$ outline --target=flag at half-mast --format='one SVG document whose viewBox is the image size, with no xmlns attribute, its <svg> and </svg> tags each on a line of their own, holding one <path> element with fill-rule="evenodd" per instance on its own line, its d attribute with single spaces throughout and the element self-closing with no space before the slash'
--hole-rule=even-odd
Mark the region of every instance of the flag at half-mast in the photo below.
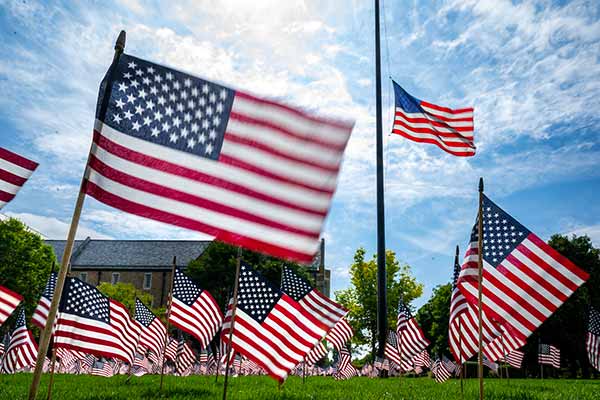
<svg viewBox="0 0 600 400">
<path fill-rule="evenodd" d="M 0 209 L 15 197 L 17 193 L 33 173 L 38 166 L 37 163 L 0 146 Z"/>
<path fill-rule="evenodd" d="M 474 125 L 473 108 L 452 109 L 420 100 L 409 94 L 396 82 L 392 81 L 395 94 L 395 115 L 392 129 L 392 133 L 400 135 L 415 142 L 435 144 L 443 150 L 453 155 L 466 157 L 475 155 L 474 134 Z"/>
<path fill-rule="evenodd" d="M 86 193 L 104 203 L 133 214 L 211 235 L 218 240 L 275 256 L 310 264 L 318 247 L 320 233 L 334 193 L 345 147 L 350 136 L 353 124 L 314 116 L 293 107 L 261 98 L 125 54 L 100 87 L 110 84 L 100 97 L 89 164 L 86 173 Z M 100 115 L 104 95 L 109 96 L 106 115 Z"/>
</svg>

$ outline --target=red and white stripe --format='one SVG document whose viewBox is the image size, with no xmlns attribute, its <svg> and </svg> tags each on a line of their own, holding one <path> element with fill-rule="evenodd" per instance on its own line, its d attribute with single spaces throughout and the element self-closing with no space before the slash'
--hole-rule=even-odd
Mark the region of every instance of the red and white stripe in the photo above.
<svg viewBox="0 0 600 400">
<path fill-rule="evenodd" d="M 88 194 L 109 205 L 134 214 L 209 234 L 219 240 L 283 258 L 310 263 L 318 247 L 319 235 L 334 193 L 344 150 L 353 126 L 315 117 L 290 107 L 236 91 L 220 155 L 217 161 L 200 157 L 123 134 L 97 120 L 90 162 L 86 174 Z"/>
<path fill-rule="evenodd" d="M 232 339 L 232 346 L 238 352 L 259 365 L 273 378 L 282 381 L 286 379 L 288 375 L 303 359 L 313 348 L 325 333 L 318 320 L 287 295 L 283 294 L 266 318 L 260 324 L 241 309 L 237 307 Z M 223 325 L 222 340 L 228 341 L 231 324 L 231 308 L 230 306 Z"/>
<path fill-rule="evenodd" d="M 410 364 L 411 360 L 425 349 L 431 343 L 425 336 L 414 316 L 408 319 L 400 315 L 398 316 L 397 335 L 399 340 L 402 357 L 406 364 Z"/>
<path fill-rule="evenodd" d="M 62 312 L 58 315 L 56 330 L 54 336 L 55 344 L 57 348 L 61 347 L 110 358 L 115 358 L 132 363 L 134 358 L 141 327 L 131 319 L 125 306 L 114 300 L 110 299 L 110 324 Z"/>
<path fill-rule="evenodd" d="M 169 320 L 173 325 L 193 335 L 200 343 L 200 348 L 206 348 L 221 326 L 223 319 L 223 315 L 216 302 L 207 290 L 203 290 L 194 303 L 190 306 L 174 297 L 172 299 Z"/>
<path fill-rule="evenodd" d="M 114 373 L 111 364 L 107 361 L 103 361 L 97 360 L 99 361 L 95 361 L 91 368 L 90 374 L 96 376 L 108 377 L 112 377 Z"/>
<path fill-rule="evenodd" d="M 189 345 L 184 340 L 183 343 L 179 343 L 176 364 L 176 368 L 179 375 L 184 375 L 189 374 L 189 371 L 195 361 L 195 356 L 193 351 Z"/>
<path fill-rule="evenodd" d="M 416 367 L 422 367 L 431 368 L 431 359 L 427 350 L 423 350 L 421 353 L 414 357 L 413 362 Z"/>
<path fill-rule="evenodd" d="M 39 301 L 33 314 L 31 322 L 35 325 L 41 329 L 44 329 L 50 308 L 51 300 L 47 299 L 46 297 L 42 296 Z"/>
<path fill-rule="evenodd" d="M 432 365 L 431 370 L 436 382 L 441 383 L 445 382 L 452 377 L 452 371 L 449 371 L 445 363 L 437 359 Z"/>
<path fill-rule="evenodd" d="M 309 365 L 313 365 L 319 362 L 324 356 L 328 354 L 328 350 L 327 349 L 322 342 L 320 342 L 306 355 L 305 360 L 308 366 Z"/>
<path fill-rule="evenodd" d="M 7 350 L 2 359 L 2 371 L 6 373 L 14 373 L 27 367 L 35 365 L 38 353 L 38 347 L 32 334 L 25 325 L 17 328 L 13 333 Z"/>
<path fill-rule="evenodd" d="M 329 332 L 326 337 L 326 340 L 334 345 L 335 348 L 339 351 L 345 347 L 347 342 L 353 335 L 353 331 L 351 327 L 345 318 L 342 318 Z"/>
<path fill-rule="evenodd" d="M 522 365 L 522 362 L 524 358 L 524 353 L 518 350 L 514 350 L 508 354 L 505 359 L 505 360 L 508 364 L 514 368 L 520 369 Z"/>
<path fill-rule="evenodd" d="M 538 363 L 543 364 L 550 365 L 557 369 L 560 368 L 560 349 L 552 345 L 549 345 L 549 354 L 544 354 L 539 351 L 538 358 Z"/>
<path fill-rule="evenodd" d="M 487 358 L 492 361 L 496 361 L 504 359 L 506 355 L 524 346 L 527 343 L 523 340 L 518 338 L 513 337 L 509 332 L 503 331 L 501 335 L 497 337 L 483 348 L 483 352 L 486 357 Z"/>
<path fill-rule="evenodd" d="M 6 287 L 0 286 L 0 327 L 12 313 L 23 299 L 21 295 L 14 292 Z"/>
<path fill-rule="evenodd" d="M 6 204 L 13 199 L 19 190 L 25 183 L 35 170 L 39 164 L 10 151 L 0 146 L 0 210 Z"/>
<path fill-rule="evenodd" d="M 160 364 L 159 356 L 162 356 L 165 341 L 166 327 L 159 318 L 155 318 L 150 325 L 146 327 L 140 324 L 141 334 L 140 333 L 139 345 L 144 348 L 150 351 L 148 357 L 153 362 L 156 364 Z"/>
<path fill-rule="evenodd" d="M 297 302 L 305 308 L 321 321 L 322 321 L 326 330 L 333 328 L 338 321 L 348 313 L 348 310 L 338 303 L 332 300 L 315 289 L 313 289 Z"/>
<path fill-rule="evenodd" d="M 177 340 L 173 339 L 174 338 L 169 338 L 169 341 L 167 346 L 165 350 L 165 357 L 166 359 L 171 361 L 175 361 L 177 357 L 177 350 L 178 344 Z"/>
<path fill-rule="evenodd" d="M 416 142 L 434 144 L 443 150 L 456 156 L 471 156 L 475 155 L 474 136 L 474 125 L 473 108 L 452 109 L 421 101 L 420 105 L 424 112 L 408 113 L 400 107 L 396 107 L 392 132 Z"/>
<path fill-rule="evenodd" d="M 495 269 L 483 258 L 483 291 L 482 304 L 484 312 L 504 327 L 515 339 L 523 341 L 567 300 L 575 290 L 587 280 L 589 275 L 544 242 L 531 232 Z M 471 304 L 477 304 L 478 288 L 478 248 L 476 242 L 471 244 L 466 254 L 458 284 L 461 291 Z"/>
</svg>

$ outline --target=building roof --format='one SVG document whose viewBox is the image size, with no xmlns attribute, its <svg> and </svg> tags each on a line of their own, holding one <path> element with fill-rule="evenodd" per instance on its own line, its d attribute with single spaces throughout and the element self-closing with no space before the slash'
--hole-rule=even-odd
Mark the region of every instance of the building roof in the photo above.
<svg viewBox="0 0 600 400">
<path fill-rule="evenodd" d="M 75 270 L 80 269 L 103 269 L 166 270 L 171 269 L 173 256 L 176 256 L 176 264 L 180 267 L 186 267 L 190 261 L 198 258 L 212 241 L 186 240 L 97 240 L 88 238 L 84 240 L 76 240 L 71 259 L 71 268 Z M 64 240 L 45 240 L 53 249 L 60 264 L 66 241 Z"/>
</svg>

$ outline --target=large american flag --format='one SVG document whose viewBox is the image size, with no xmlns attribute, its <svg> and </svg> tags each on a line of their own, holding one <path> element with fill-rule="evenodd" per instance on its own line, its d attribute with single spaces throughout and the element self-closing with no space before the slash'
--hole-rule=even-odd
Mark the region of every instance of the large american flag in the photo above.
<svg viewBox="0 0 600 400">
<path fill-rule="evenodd" d="M 152 311 L 145 306 L 138 298 L 136 298 L 135 307 L 135 320 L 140 324 L 141 330 L 139 341 L 139 345 L 144 349 L 149 350 L 148 357 L 154 364 L 160 364 L 160 357 L 162 357 L 165 343 L 166 333 L 166 327 L 159 318 L 154 315 Z"/>
<path fill-rule="evenodd" d="M 0 146 L 0 209 L 15 197 L 19 190 L 25 183 L 38 166 L 37 163 L 4 148 Z"/>
<path fill-rule="evenodd" d="M 38 347 L 31 332 L 27 329 L 25 317 L 25 312 L 22 307 L 11 335 L 11 338 L 2 360 L 2 371 L 6 373 L 14 373 L 24 368 L 35 365 L 36 360 L 38 353 Z"/>
<path fill-rule="evenodd" d="M 483 290 L 482 307 L 487 316 L 496 321 L 517 340 L 523 341 L 538 327 L 581 285 L 588 279 L 589 275 L 561 255 L 490 200 L 487 196 L 483 195 Z M 476 223 L 471 235 L 471 242 L 467 251 L 458 283 L 460 289 L 470 303 L 476 305 L 478 293 L 478 235 Z"/>
<path fill-rule="evenodd" d="M 221 326 L 223 320 L 223 316 L 221 311 L 213 297 L 205 290 L 200 289 L 196 284 L 176 267 L 175 273 L 169 320 L 173 325 L 194 336 L 200 343 L 200 348 L 205 348 L 213 338 Z"/>
<path fill-rule="evenodd" d="M 132 364 L 140 332 L 140 326 L 130 318 L 128 311 L 122 304 L 105 296 L 94 287 L 76 278 L 68 277 L 61 299 L 54 337 L 54 343 L 57 348 L 64 348 L 81 351 L 103 357 L 116 358 Z"/>
<path fill-rule="evenodd" d="M 303 359 L 313 348 L 325 333 L 318 319 L 308 312 L 289 296 L 274 287 L 248 265 L 242 263 L 240 272 L 238 300 L 231 344 L 236 351 L 258 364 L 272 377 L 280 381 L 285 380 L 288 375 Z M 222 334 L 222 339 L 228 342 L 231 323 L 231 306 L 225 318 Z"/>
<path fill-rule="evenodd" d="M 411 364 L 412 359 L 426 348 L 431 343 L 425 336 L 415 318 L 406 304 L 401 299 L 398 306 L 397 327 L 396 332 L 399 339 L 399 345 L 404 363 Z"/>
<path fill-rule="evenodd" d="M 0 286 L 0 326 L 4 323 L 16 308 L 23 299 L 22 296 L 3 286 Z"/>
<path fill-rule="evenodd" d="M 109 205 L 137 215 L 209 234 L 222 241 L 279 257 L 310 263 L 318 247 L 319 235 L 335 189 L 344 150 L 353 125 L 312 116 L 297 109 L 251 95 L 125 54 L 120 57 L 115 70 L 106 116 L 97 115 L 90 161 L 86 176 L 88 194 Z"/>
<path fill-rule="evenodd" d="M 555 368 L 560 368 L 560 350 L 556 347 L 552 345 L 544 344 L 539 344 L 538 362 L 541 364 L 545 364 L 553 366 Z"/>
<path fill-rule="evenodd" d="M 335 348 L 339 351 L 343 349 L 348 341 L 354 334 L 352 329 L 345 317 L 344 317 L 327 333 L 326 339 L 328 342 L 333 344 Z"/>
<path fill-rule="evenodd" d="M 600 371 L 600 313 L 594 308 L 590 306 L 589 315 L 588 326 L 586 336 L 586 347 L 590 363 L 595 369 Z"/>
<path fill-rule="evenodd" d="M 408 93 L 397 83 L 393 82 L 395 97 L 395 115 L 392 132 L 416 142 L 435 144 L 443 150 L 456 156 L 471 156 L 475 155 L 473 108 L 453 109 L 440 106 L 417 99 Z"/>
<path fill-rule="evenodd" d="M 345 316 L 348 312 L 343 306 L 330 299 L 315 289 L 304 279 L 296 274 L 288 267 L 284 265 L 282 276 L 281 290 L 295 300 L 304 308 L 315 316 L 323 324 L 323 328 L 327 331 L 333 327 L 341 318 Z"/>
<path fill-rule="evenodd" d="M 41 296 L 37 306 L 32 317 L 32 323 L 39 327 L 40 329 L 44 329 L 49 311 L 56 284 L 57 276 L 56 272 L 52 272 L 49 277 L 46 284 L 45 288 Z"/>
</svg>

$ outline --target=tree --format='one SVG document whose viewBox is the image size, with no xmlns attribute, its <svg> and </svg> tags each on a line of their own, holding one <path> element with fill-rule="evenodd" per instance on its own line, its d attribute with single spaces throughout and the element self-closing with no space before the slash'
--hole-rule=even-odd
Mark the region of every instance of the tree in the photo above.
<svg viewBox="0 0 600 400">
<path fill-rule="evenodd" d="M 352 286 L 348 289 L 335 292 L 337 301 L 349 309 L 348 320 L 354 331 L 353 344 L 358 345 L 369 345 L 373 358 L 375 354 L 377 338 L 377 271 L 376 254 L 369 260 L 365 261 L 365 252 L 364 248 L 359 248 L 354 255 L 354 261 L 350 268 L 351 284 Z M 394 329 L 396 325 L 398 300 L 402 297 L 405 303 L 409 304 L 413 300 L 422 295 L 423 285 L 417 282 L 411 274 L 410 266 L 406 264 L 400 265 L 393 251 L 387 250 L 386 255 L 386 263 L 388 322 L 389 329 Z"/>
<path fill-rule="evenodd" d="M 448 341 L 449 314 L 452 290 L 452 286 L 449 282 L 448 284 L 440 285 L 434 288 L 431 298 L 418 311 L 416 317 L 425 335 L 431 342 L 431 348 L 430 352 L 435 355 L 445 355 L 450 356 Z"/>
<path fill-rule="evenodd" d="M 11 218 L 0 222 L 0 284 L 20 294 L 25 298 L 23 302 L 28 318 L 32 315 L 50 274 L 52 267 L 56 262 L 52 248 L 44 243 L 41 237 L 27 228 L 23 223 L 16 219 Z M 5 322 L 2 328 L 5 330 L 12 326 L 13 315 L 10 321 Z"/>
<path fill-rule="evenodd" d="M 135 298 L 137 297 L 146 305 L 150 308 L 153 298 L 153 296 L 148 293 L 138 292 L 133 284 L 120 282 L 115 284 L 112 284 L 107 282 L 103 282 L 96 287 L 100 292 L 109 297 L 122 303 L 130 312 L 132 316 L 135 310 Z M 158 310 L 153 310 L 157 316 L 161 316 L 165 313 Z"/>
</svg>

